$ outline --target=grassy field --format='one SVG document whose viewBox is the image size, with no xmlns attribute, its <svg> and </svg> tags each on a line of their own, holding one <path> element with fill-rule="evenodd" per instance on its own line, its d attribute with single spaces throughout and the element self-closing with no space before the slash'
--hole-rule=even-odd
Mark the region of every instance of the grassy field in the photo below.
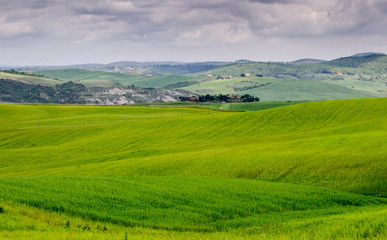
<svg viewBox="0 0 387 240">
<path fill-rule="evenodd" d="M 342 58 L 327 62 L 303 64 L 294 64 L 255 62 L 240 64 L 232 64 L 224 66 L 204 72 L 196 73 L 195 76 L 205 77 L 210 74 L 214 76 L 221 76 L 226 77 L 231 76 L 238 80 L 241 74 L 248 73 L 262 75 L 266 77 L 276 79 L 275 84 L 261 88 L 251 89 L 250 92 L 254 91 L 259 96 L 264 100 L 304 100 L 306 96 L 310 100 L 336 99 L 347 98 L 359 98 L 363 95 L 385 97 L 387 93 L 386 87 L 387 81 L 386 68 L 387 56 L 374 55 L 363 57 L 352 57 Z M 222 91 L 226 85 L 222 85 L 221 81 L 217 87 L 215 82 L 206 84 L 201 87 L 190 86 L 192 91 L 201 90 L 207 85 L 207 90 Z M 290 97 L 282 98 L 282 94 L 293 94 Z M 290 85 L 288 91 L 284 91 L 285 86 L 281 84 Z M 295 99 L 295 97 L 300 94 L 300 98 Z M 289 81 L 292 79 L 297 81 Z M 287 80 L 286 82 L 279 80 Z M 311 92 L 307 92 L 310 88 Z M 317 91 L 321 88 L 321 92 Z M 278 96 L 274 95 L 281 94 Z"/>
<path fill-rule="evenodd" d="M 105 72 L 90 71 L 86 70 L 74 69 L 66 69 L 64 70 L 60 70 L 38 71 L 37 74 L 41 74 L 49 77 L 58 79 L 62 81 L 71 81 L 80 83 L 88 87 L 110 87 L 117 83 L 124 85 L 135 85 L 136 87 L 151 88 L 157 88 L 180 82 L 188 81 L 196 77 L 191 77 L 172 75 L 157 75 L 150 77 L 139 75 L 135 75 L 119 73 Z"/>
<path fill-rule="evenodd" d="M 370 89 L 374 92 L 370 92 L 359 90 L 355 90 L 347 88 L 351 83 L 343 83 L 346 87 L 334 85 L 329 82 L 321 82 L 305 80 L 298 80 L 294 79 L 282 80 L 271 78 L 235 78 L 231 79 L 213 80 L 182 88 L 182 89 L 204 95 L 208 93 L 213 95 L 222 93 L 223 94 L 248 94 L 259 97 L 262 101 L 301 101 L 338 99 L 359 98 L 376 97 L 380 96 L 375 90 L 374 88 Z M 244 82 L 248 82 L 262 84 L 262 86 L 244 90 L 243 91 Z M 238 86 L 241 86 L 239 91 L 235 91 L 234 88 L 238 89 Z M 362 88 L 357 85 L 356 86 L 361 89 L 368 89 L 367 87 Z"/>
<path fill-rule="evenodd" d="M 314 239 L 318 240 L 333 239 L 385 239 L 387 236 L 386 231 L 387 225 L 385 220 L 387 216 L 387 209 L 383 206 L 371 206 L 353 207 L 347 211 L 337 212 L 332 212 L 323 216 L 313 216 L 301 218 L 288 219 L 283 222 L 278 222 L 261 226 L 246 228 L 242 228 L 226 231 L 201 232 L 195 231 L 173 231 L 161 229 L 127 226 L 106 222 L 97 221 L 42 209 L 23 204 L 17 203 L 1 202 L 4 211 L 1 215 L 0 222 L 0 239 L 29 239 L 33 240 L 50 239 L 103 239 L 108 240 L 112 239 L 116 240 L 131 239 Z M 309 214 L 314 214 L 311 210 Z"/>
<path fill-rule="evenodd" d="M 349 89 L 356 90 L 365 91 L 376 94 L 385 94 L 381 96 L 386 96 L 387 94 L 387 87 L 386 82 L 380 81 L 362 81 L 357 78 L 359 77 L 347 76 L 346 75 L 345 80 L 331 80 L 333 79 L 322 80 L 322 82 L 324 82 L 340 86 L 345 87 Z"/>
<path fill-rule="evenodd" d="M 135 106 L 163 107 L 186 108 L 196 108 L 216 110 L 227 111 L 257 111 L 269 109 L 279 107 L 292 105 L 306 102 L 302 101 L 264 101 L 262 102 L 248 102 L 226 103 L 207 103 L 185 102 L 172 102 L 154 103 L 136 104 Z"/>
<path fill-rule="evenodd" d="M 212 78 L 207 81 L 197 84 L 182 88 L 182 89 L 201 94 L 220 94 L 220 93 L 224 94 L 228 93 L 231 94 L 235 94 L 239 92 L 233 89 L 240 87 L 240 88 L 244 87 L 246 83 L 250 83 L 250 85 L 256 84 L 259 85 L 270 83 L 278 81 L 277 79 L 271 78 L 242 78 L 222 79 L 218 79 Z"/>
<path fill-rule="evenodd" d="M 0 79 L 8 79 L 17 81 L 25 83 L 34 84 L 40 84 L 50 86 L 56 86 L 54 85 L 59 84 L 63 83 L 61 81 L 50 78 L 45 78 L 33 76 L 18 74 L 9 73 L 3 72 L 0 71 Z"/>
<path fill-rule="evenodd" d="M 36 73 L 61 81 L 71 81 L 83 84 L 87 87 L 112 87 L 114 84 L 131 85 L 144 88 L 158 88 L 167 87 L 172 89 L 177 88 L 189 91 L 198 94 L 250 94 L 254 96 L 258 96 L 262 101 L 301 101 L 356 98 L 380 97 L 385 96 L 385 81 L 376 77 L 366 80 L 360 80 L 354 75 L 347 75 L 344 80 L 335 80 L 332 74 L 317 74 L 310 70 L 305 76 L 306 80 L 302 80 L 298 79 L 292 75 L 304 69 L 297 65 L 285 64 L 273 64 L 253 63 L 251 64 L 233 65 L 213 70 L 214 77 L 208 78 L 204 73 L 193 76 L 163 75 L 155 75 L 150 77 L 139 75 L 71 69 L 43 71 L 37 71 Z M 227 74 L 243 72 L 260 72 L 263 68 L 266 74 L 270 75 L 271 71 L 280 73 L 274 75 L 275 77 L 253 77 L 245 78 L 237 76 L 230 79 L 217 79 L 217 71 L 223 72 L 222 76 L 228 76 Z M 306 64 L 304 68 L 309 69 Z M 39 77 L 38 81 L 43 81 Z"/>
<path fill-rule="evenodd" d="M 109 239 L 253 239 L 260 237 L 270 239 L 385 239 L 387 235 L 387 202 L 386 198 L 387 170 L 387 145 L 387 98 L 308 102 L 259 111 L 237 112 L 225 112 L 194 108 L 74 106 L 38 105 L 0 105 L 0 238 L 22 239 L 29 235 L 31 239 L 54 238 Z"/>
</svg>

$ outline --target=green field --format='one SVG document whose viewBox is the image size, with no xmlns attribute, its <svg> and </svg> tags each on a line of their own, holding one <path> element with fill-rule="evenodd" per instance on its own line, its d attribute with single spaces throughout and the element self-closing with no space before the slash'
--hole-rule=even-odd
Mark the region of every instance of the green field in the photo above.
<svg viewBox="0 0 387 240">
<path fill-rule="evenodd" d="M 215 76 L 208 83 L 204 83 L 199 86 L 192 85 L 188 87 L 192 92 L 205 90 L 222 93 L 229 84 L 215 79 L 219 76 L 222 77 L 232 77 L 232 79 L 227 81 L 241 81 L 240 76 L 245 73 L 256 75 L 264 76 L 264 79 L 272 79 L 273 84 L 266 86 L 252 89 L 246 92 L 261 97 L 261 99 L 266 101 L 273 100 L 313 100 L 336 99 L 358 98 L 365 97 L 385 97 L 387 93 L 387 79 L 386 70 L 387 56 L 373 55 L 361 57 L 347 57 L 325 62 L 302 64 L 292 64 L 263 62 L 237 63 L 224 66 L 204 72 L 194 74 L 194 76 L 205 77 L 209 75 Z M 257 81 L 253 78 L 245 78 L 245 81 Z"/>
<path fill-rule="evenodd" d="M 207 81 L 197 84 L 182 88 L 182 89 L 197 93 L 203 95 L 208 93 L 212 95 L 221 93 L 224 94 L 235 94 L 240 92 L 233 89 L 238 87 L 242 88 L 250 83 L 250 85 L 257 84 L 257 85 L 271 83 L 278 81 L 277 79 L 271 78 L 242 78 L 222 79 L 218 79 L 212 78 Z"/>
<path fill-rule="evenodd" d="M 175 83 L 188 81 L 196 77 L 190 77 L 174 75 L 157 75 L 150 77 L 139 75 L 135 75 L 119 73 L 105 72 L 92 71 L 76 69 L 65 69 L 63 70 L 58 70 L 38 71 L 35 73 L 44 75 L 48 77 L 58 79 L 62 81 L 71 81 L 83 84 L 87 87 L 112 87 L 114 84 L 119 83 L 123 85 L 133 85 L 137 87 L 150 88 L 157 88 L 166 86 Z"/>
<path fill-rule="evenodd" d="M 216 110 L 227 111 L 257 111 L 274 108 L 302 103 L 305 103 L 305 101 L 274 101 L 252 102 L 246 102 L 224 103 L 205 103 L 189 102 L 185 102 L 179 101 L 181 102 L 172 102 L 154 103 L 136 104 L 135 106 L 163 107 L 186 108 L 196 108 Z"/>
<path fill-rule="evenodd" d="M 376 97 L 380 96 L 374 88 L 370 89 L 365 87 L 363 88 L 356 85 L 358 89 L 362 89 L 364 90 L 355 90 L 347 88 L 352 82 L 342 82 L 346 87 L 331 84 L 331 81 L 325 82 L 291 79 L 283 80 L 272 78 L 233 78 L 231 79 L 223 79 L 217 80 L 215 79 L 201 83 L 182 88 L 183 89 L 202 95 L 209 94 L 213 95 L 220 94 L 248 94 L 259 97 L 262 101 L 303 101 L 337 99 L 360 98 Z M 259 84 L 263 84 L 261 86 L 245 90 L 236 91 L 231 87 L 238 88 L 239 85 L 242 90 L 247 82 Z M 363 91 L 366 89 L 371 90 L 374 92 Z"/>
<path fill-rule="evenodd" d="M 38 84 L 50 86 L 54 86 L 57 84 L 61 84 L 62 82 L 58 80 L 49 78 L 39 77 L 26 75 L 10 73 L 2 72 L 0 70 L 0 79 L 8 79 L 17 81 L 30 84 Z"/>
<path fill-rule="evenodd" d="M 47 105 L 0 105 L 0 238 L 7 239 L 74 239 L 256 239 L 260 237 L 266 239 L 385 239 L 387 235 L 387 160 L 387 98 L 308 102 L 258 111 L 238 112 L 225 112 L 194 108 L 148 107 L 65 106 Z"/>
</svg>

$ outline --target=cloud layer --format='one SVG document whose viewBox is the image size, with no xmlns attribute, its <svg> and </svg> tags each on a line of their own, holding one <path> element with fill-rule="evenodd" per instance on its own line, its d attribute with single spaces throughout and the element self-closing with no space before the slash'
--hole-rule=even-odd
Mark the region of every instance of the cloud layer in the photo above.
<svg viewBox="0 0 387 240">
<path fill-rule="evenodd" d="M 116 53 L 118 58 L 125 58 L 122 48 L 134 48 L 126 59 L 140 58 L 144 53 L 154 58 L 165 53 L 159 48 L 169 49 L 171 54 L 170 59 L 183 60 L 179 53 L 199 53 L 197 49 L 202 49 L 201 54 L 213 53 L 207 56 L 202 59 L 219 56 L 234 59 L 239 57 L 238 52 L 247 53 L 250 46 L 250 52 L 262 48 L 260 52 L 266 52 L 271 45 L 273 51 L 279 47 L 285 50 L 294 48 L 295 42 L 305 44 L 305 49 L 311 49 L 317 45 L 332 44 L 329 48 L 337 50 L 342 41 L 354 40 L 345 48 L 353 47 L 353 52 L 366 48 L 367 43 L 366 39 L 370 39 L 373 50 L 386 51 L 387 21 L 387 2 L 383 0 L 272 0 L 198 0 L 194 1 L 174 0 L 145 0 L 137 1 L 115 0 L 11 0 L 0 0 L 0 50 L 10 56 L 20 54 L 32 48 L 31 54 L 54 60 L 60 58 L 49 55 L 53 49 L 62 55 L 63 59 L 70 62 L 69 55 L 78 52 L 77 61 L 88 60 L 94 56 L 97 61 L 104 61 L 104 56 L 96 56 L 97 49 L 101 50 L 100 55 L 106 56 L 105 62 L 113 58 Z M 234 49 L 235 53 L 229 51 L 221 56 L 220 52 Z"/>
</svg>

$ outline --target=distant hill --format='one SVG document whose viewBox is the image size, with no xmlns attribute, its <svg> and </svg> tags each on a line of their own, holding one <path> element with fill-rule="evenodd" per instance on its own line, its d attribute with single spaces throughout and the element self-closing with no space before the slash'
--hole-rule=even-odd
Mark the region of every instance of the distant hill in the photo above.
<svg viewBox="0 0 387 240">
<path fill-rule="evenodd" d="M 118 83 L 124 85 L 133 85 L 137 87 L 148 88 L 161 88 L 173 84 L 190 81 L 193 81 L 197 78 L 178 75 L 174 75 L 146 74 L 132 74 L 111 72 L 97 71 L 91 71 L 83 69 L 65 69 L 59 70 L 36 71 L 37 74 L 43 75 L 51 78 L 60 79 L 63 81 L 71 81 L 81 83 L 88 87 L 111 87 Z"/>
<path fill-rule="evenodd" d="M 81 64 L 62 66 L 22 66 L 16 67 L 6 66 L 0 67 L 0 69 L 6 70 L 13 69 L 19 71 L 46 71 L 57 70 L 76 69 L 94 71 L 100 71 L 120 73 L 152 74 L 164 74 L 181 75 L 195 73 L 210 70 L 230 63 L 232 62 L 222 62 L 218 61 L 204 62 L 196 62 L 192 63 L 178 62 L 169 61 L 151 62 L 122 61 L 121 61 L 120 62 L 116 62 L 105 64 L 89 63 L 91 64 Z"/>
<path fill-rule="evenodd" d="M 56 84 L 60 84 L 63 83 L 59 80 L 54 79 L 43 76 L 38 76 L 33 74 L 29 72 L 25 73 L 20 73 L 9 71 L 0 71 L 0 79 L 8 79 L 16 81 L 23 83 L 32 84 L 36 84 L 48 86 L 55 86 Z"/>
<path fill-rule="evenodd" d="M 264 78 L 235 78 L 220 80 L 216 80 L 206 81 L 199 84 L 189 86 L 181 89 L 193 92 L 197 94 L 228 94 L 248 94 L 259 97 L 263 101 L 289 101 L 312 100 L 342 99 L 357 98 L 362 98 L 377 97 L 381 95 L 369 92 L 351 89 L 333 84 L 325 82 L 291 79 L 287 80 L 281 79 L 262 77 Z"/>
<path fill-rule="evenodd" d="M 348 57 L 339 58 L 331 61 L 325 62 L 326 64 L 335 66 L 343 68 L 351 68 L 366 67 L 365 64 L 372 62 L 377 62 L 379 58 L 380 59 L 384 62 L 386 62 L 387 56 L 383 54 L 374 54 L 370 53 L 372 54 L 359 54 Z"/>
<path fill-rule="evenodd" d="M 300 59 L 290 62 L 292 64 L 303 64 L 318 63 L 325 62 L 324 60 L 316 59 L 306 58 L 304 59 Z"/>
<path fill-rule="evenodd" d="M 0 102 L 23 103 L 50 103 L 73 104 L 85 104 L 86 100 L 81 96 L 87 90 L 84 86 L 80 84 L 74 84 L 73 82 L 69 82 L 52 87 L 26 83 L 21 82 L 7 79 L 0 79 Z"/>
<path fill-rule="evenodd" d="M 352 55 L 351 57 L 366 57 L 374 55 L 377 56 L 385 56 L 387 55 L 383 53 L 371 52 L 366 52 L 364 53 L 360 53 Z"/>
<path fill-rule="evenodd" d="M 341 58 L 330 61 L 307 63 L 308 60 L 301 60 L 301 64 L 270 63 L 262 62 L 255 62 L 240 64 L 234 63 L 195 75 L 206 79 L 198 84 L 183 88 L 197 93 L 208 91 L 226 93 L 227 87 L 229 83 L 225 84 L 223 79 L 233 79 L 246 85 L 243 81 L 252 82 L 257 81 L 250 78 L 238 79 L 242 76 L 256 76 L 275 79 L 272 84 L 265 86 L 253 87 L 245 92 L 269 100 L 305 100 L 306 98 L 313 99 L 331 99 L 359 97 L 387 97 L 387 56 L 380 54 L 364 54 L 364 56 L 350 57 Z M 282 82 L 278 80 L 287 80 Z M 232 83 L 238 85 L 240 83 Z"/>
<path fill-rule="evenodd" d="M 78 81 L 74 83 L 73 81 L 67 79 L 59 81 L 48 78 L 24 75 L 17 73 L 10 73 L 0 72 L 0 102 L 21 103 L 45 103 L 68 104 L 87 104 L 110 105 L 118 105 L 140 103 L 165 102 L 177 101 L 182 96 L 192 96 L 192 94 L 183 90 L 179 90 L 151 88 L 142 88 L 134 86 L 125 86 L 118 83 L 104 87 L 98 86 L 99 82 L 95 83 L 92 87 L 86 87 Z M 72 73 L 77 72 L 78 74 L 83 73 L 83 76 L 88 76 L 87 73 L 97 73 L 84 70 L 68 70 L 69 72 L 62 72 L 65 70 L 56 70 L 70 78 Z"/>
<path fill-rule="evenodd" d="M 87 87 L 97 87 L 110 88 L 118 84 L 143 88 L 155 88 L 173 90 L 180 89 L 190 91 L 194 94 L 236 93 L 241 94 L 247 93 L 259 97 L 263 100 L 311 100 L 371 97 L 387 97 L 387 56 L 382 53 L 369 52 L 356 54 L 352 56 L 340 58 L 329 61 L 324 61 L 310 58 L 297 60 L 289 63 L 269 62 L 255 62 L 243 59 L 233 62 L 201 62 L 193 63 L 171 62 L 144 62 L 124 61 L 105 64 L 87 64 L 56 68 L 54 67 L 38 67 L 34 70 L 27 70 L 40 77 L 32 80 L 34 76 L 20 76 L 20 81 L 28 81 L 51 86 L 69 81 L 81 84 Z M 8 80 L 11 76 L 4 76 Z"/>
</svg>

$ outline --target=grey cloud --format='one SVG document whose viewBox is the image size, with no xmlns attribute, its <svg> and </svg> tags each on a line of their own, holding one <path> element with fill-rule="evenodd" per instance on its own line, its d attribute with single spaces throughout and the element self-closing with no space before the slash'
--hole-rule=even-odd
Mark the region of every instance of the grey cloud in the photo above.
<svg viewBox="0 0 387 240">
<path fill-rule="evenodd" d="M 250 0 L 250 2 L 262 3 L 267 4 L 288 4 L 301 3 L 305 3 L 308 1 L 306 0 Z"/>
<path fill-rule="evenodd" d="M 164 31 L 172 37 L 191 30 L 196 32 L 199 27 L 205 28 L 214 24 L 227 23 L 234 26 L 241 22 L 245 22 L 245 27 L 255 35 L 292 36 L 313 36 L 329 34 L 353 32 L 363 30 L 377 21 L 385 20 L 384 16 L 374 13 L 387 6 L 382 1 L 372 4 L 367 4 L 368 1 L 328 0 L 323 3 L 316 1 L 294 0 L 244 0 L 240 1 L 224 0 L 216 0 L 212 1 L 204 0 L 193 1 L 171 0 L 162 1 L 158 0 L 131 1 L 117 0 L 55 1 L 46 0 L 39 1 L 27 1 L 15 0 L 6 2 L 5 9 L 13 9 L 12 14 L 8 14 L 7 19 L 15 21 L 20 18 L 32 20 L 28 23 L 35 29 L 41 26 L 51 30 L 55 29 L 51 25 L 62 21 L 70 21 L 78 24 L 67 26 L 68 30 L 59 28 L 58 31 L 68 31 L 77 32 L 77 28 L 82 31 L 86 29 L 100 29 L 102 33 L 105 28 L 110 29 L 111 37 L 126 36 L 150 36 L 154 34 L 160 37 L 160 32 Z M 379 31 L 374 27 L 370 27 L 368 31 Z M 44 17 L 42 21 L 32 19 L 39 17 Z M 272 3 L 281 3 L 276 5 Z"/>
<path fill-rule="evenodd" d="M 143 43 L 156 44 L 162 46 L 205 47 L 243 44 L 248 45 L 256 42 L 260 39 L 320 38 L 330 38 L 351 35 L 356 37 L 377 35 L 382 36 L 387 35 L 387 19 L 386 15 L 387 7 L 385 0 L 364 1 L 360 0 L 269 0 L 197 0 L 193 1 L 177 0 L 57 0 L 0 0 L 0 43 L 3 47 L 7 41 L 20 43 L 14 39 L 26 39 L 26 45 L 44 41 L 51 42 L 58 42 L 85 46 L 93 43 L 97 45 L 109 42 L 130 43 Z"/>
</svg>

